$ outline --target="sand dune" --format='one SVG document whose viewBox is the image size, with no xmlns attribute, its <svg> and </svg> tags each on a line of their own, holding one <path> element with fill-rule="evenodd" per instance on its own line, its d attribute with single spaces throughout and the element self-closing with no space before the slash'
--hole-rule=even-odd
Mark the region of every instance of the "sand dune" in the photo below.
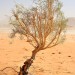
<svg viewBox="0 0 75 75">
<path fill-rule="evenodd" d="M 32 75 L 75 75 L 75 35 L 68 35 L 67 34 L 66 39 L 64 43 L 57 46 L 53 48 L 49 48 L 43 51 L 40 51 L 36 56 L 36 58 L 34 62 L 30 68 L 29 71 L 31 74 Z M 25 41 L 26 40 L 21 40 L 17 37 L 16 37 L 12 39 L 9 38 L 8 35 L 3 33 L 4 34 L 0 34 L 0 70 L 1 70 L 6 67 L 12 67 L 12 68 L 8 68 L 3 71 L 4 72 L 0 71 L 0 75 L 6 75 L 4 74 L 11 75 L 9 74 L 13 75 L 17 75 L 17 72 L 16 72 L 12 69 L 13 67 L 16 71 L 19 71 L 19 68 L 23 63 L 26 59 L 30 58 L 31 54 L 31 52 L 33 49 L 34 48 Z"/>
</svg>

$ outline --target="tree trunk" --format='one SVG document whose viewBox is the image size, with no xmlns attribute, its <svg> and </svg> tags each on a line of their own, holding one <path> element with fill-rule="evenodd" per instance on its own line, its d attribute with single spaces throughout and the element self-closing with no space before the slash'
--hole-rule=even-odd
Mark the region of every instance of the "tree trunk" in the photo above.
<svg viewBox="0 0 75 75">
<path fill-rule="evenodd" d="M 23 66 L 21 68 L 20 66 L 20 71 L 18 75 L 28 75 L 28 71 L 27 71 L 30 67 L 32 65 L 33 61 L 34 60 L 36 55 L 39 50 L 39 48 L 36 48 L 36 49 L 32 51 L 32 55 L 30 59 L 28 59 L 25 61 Z"/>
</svg>

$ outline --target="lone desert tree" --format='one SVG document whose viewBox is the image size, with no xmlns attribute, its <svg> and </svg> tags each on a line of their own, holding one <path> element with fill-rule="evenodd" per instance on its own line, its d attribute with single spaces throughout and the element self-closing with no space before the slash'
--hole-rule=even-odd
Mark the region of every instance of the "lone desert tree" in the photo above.
<svg viewBox="0 0 75 75">
<path fill-rule="evenodd" d="M 33 60 L 34 60 L 37 53 L 38 52 L 42 50 L 46 50 L 46 48 L 50 48 L 55 46 L 62 42 L 64 35 L 64 29 L 66 25 L 66 20 L 64 16 L 62 10 L 61 12 L 62 3 L 59 2 L 59 0 L 36 0 L 36 2 L 37 2 L 35 6 L 30 9 L 27 9 L 21 5 L 16 4 L 18 5 L 16 5 L 14 10 L 13 11 L 13 16 L 11 18 L 11 23 L 14 27 L 12 35 L 12 37 L 15 36 L 16 33 L 18 33 L 25 36 L 25 38 L 26 36 L 28 41 L 34 48 L 33 52 L 32 50 L 32 54 L 31 58 L 25 61 L 23 66 L 21 68 L 19 75 L 27 75 L 28 73 L 27 71 L 29 67 L 30 67 L 33 62 Z"/>
</svg>

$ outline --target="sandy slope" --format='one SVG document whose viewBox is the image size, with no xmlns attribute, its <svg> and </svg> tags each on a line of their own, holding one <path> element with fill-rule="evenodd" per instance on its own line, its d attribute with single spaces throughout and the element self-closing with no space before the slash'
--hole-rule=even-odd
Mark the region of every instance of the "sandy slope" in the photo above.
<svg viewBox="0 0 75 75">
<path fill-rule="evenodd" d="M 75 35 L 67 35 L 66 40 L 64 43 L 57 46 L 53 48 L 49 49 L 47 49 L 38 53 L 36 57 L 36 59 L 30 69 L 29 70 L 31 74 L 32 72 L 32 75 L 75 75 Z M 25 60 L 31 56 L 31 50 L 33 50 L 33 48 L 26 42 L 24 41 L 26 40 L 20 40 L 18 39 L 20 38 L 16 37 L 13 39 L 8 38 L 7 35 L 8 34 L 0 34 L 0 70 L 6 67 L 12 67 L 18 71 L 19 71 L 19 67 L 22 65 Z M 9 68 L 6 69 L 2 72 L 0 72 L 0 75 L 5 75 L 5 72 L 8 75 L 17 75 L 16 71 L 15 73 L 13 69 Z"/>
</svg>

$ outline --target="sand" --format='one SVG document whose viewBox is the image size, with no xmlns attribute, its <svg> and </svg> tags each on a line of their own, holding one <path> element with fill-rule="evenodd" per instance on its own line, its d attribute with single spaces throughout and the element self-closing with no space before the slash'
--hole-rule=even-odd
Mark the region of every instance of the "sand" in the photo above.
<svg viewBox="0 0 75 75">
<path fill-rule="evenodd" d="M 44 51 L 39 51 L 41 52 L 37 53 L 36 58 L 34 61 L 34 62 L 30 68 L 29 71 L 31 75 L 75 75 L 75 35 L 71 35 L 67 34 L 66 37 L 66 39 L 64 43 L 60 44 L 59 45 L 52 48 L 45 49 Z M 31 52 L 33 49 L 34 48 L 30 45 L 29 44 L 29 43 L 25 41 L 27 40 L 21 40 L 17 37 L 16 37 L 12 39 L 11 39 L 8 37 L 9 35 L 5 33 L 0 33 L 0 70 L 5 69 L 3 70 L 4 71 L 0 71 L 0 75 L 17 75 L 17 72 L 14 71 L 14 69 L 17 71 L 19 71 L 19 67 L 23 65 L 23 63 L 26 59 L 30 58 L 31 54 Z M 3 69 L 6 67 L 10 67 L 9 68 Z M 11 67 L 13 68 L 10 68 Z"/>
</svg>

